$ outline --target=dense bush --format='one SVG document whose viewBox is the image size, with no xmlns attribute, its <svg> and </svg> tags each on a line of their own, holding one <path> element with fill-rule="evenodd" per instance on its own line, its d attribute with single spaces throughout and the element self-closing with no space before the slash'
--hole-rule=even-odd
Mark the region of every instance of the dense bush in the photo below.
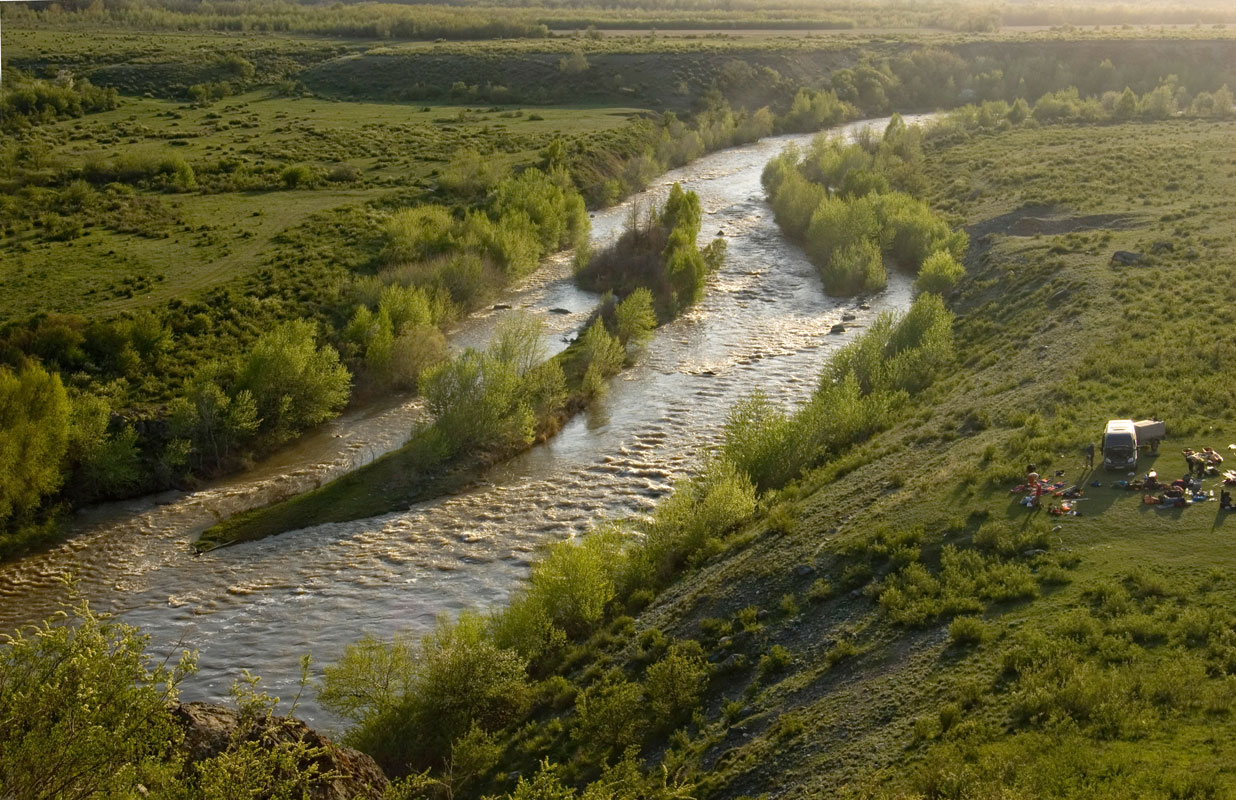
<svg viewBox="0 0 1236 800">
<path fill-rule="evenodd" d="M 732 407 L 725 425 L 721 456 L 762 491 L 781 487 L 829 454 L 834 455 L 892 423 L 894 409 L 909 395 L 923 390 L 954 357 L 952 316 L 938 295 L 928 293 L 920 295 L 904 315 L 882 314 L 869 329 L 832 356 L 822 372 L 818 387 L 806 404 L 792 412 L 783 410 L 758 391 Z"/>
<path fill-rule="evenodd" d="M 911 193 L 922 192 L 922 132 L 894 115 L 881 139 L 866 132 L 852 145 L 820 135 L 805 152 L 792 146 L 768 163 L 761 178 L 779 224 L 788 237 L 803 243 L 809 257 L 820 270 L 826 290 L 835 294 L 850 294 L 883 288 L 886 282 L 885 259 L 910 272 L 918 272 L 932 254 L 942 250 L 960 261 L 969 243 L 964 233 L 952 231 L 947 223 Z M 938 271 L 942 265 L 937 262 L 931 268 Z"/>
<path fill-rule="evenodd" d="M 916 293 L 931 292 L 944 296 L 948 295 L 957 283 L 965 274 L 965 269 L 949 251 L 943 250 L 937 250 L 925 259 L 916 279 L 914 287 Z"/>
<path fill-rule="evenodd" d="M 285 441 L 301 431 L 320 423 L 336 414 L 347 403 L 351 379 L 349 372 L 340 364 L 337 351 L 328 345 L 319 346 L 317 325 L 304 321 L 290 321 L 259 337 L 239 365 L 236 381 L 237 392 L 247 392 L 252 396 L 261 434 L 275 441 Z"/>
<path fill-rule="evenodd" d="M 374 756 L 392 774 L 440 766 L 450 757 L 452 745 L 476 726 L 485 731 L 497 730 L 523 712 L 532 698 L 526 676 L 527 662 L 514 651 L 494 645 L 486 619 L 466 613 L 453 623 L 441 618 L 433 630 L 413 646 L 404 640 L 381 646 L 368 639 L 349 646 L 344 659 L 326 670 L 320 700 L 327 706 L 361 723 L 347 734 L 347 740 Z"/>
<path fill-rule="evenodd" d="M 645 213 L 637 207 L 633 207 L 625 230 L 616 242 L 604 251 L 594 254 L 577 272 L 577 281 L 585 288 L 598 292 L 609 291 L 624 298 L 640 288 L 649 290 L 661 319 L 672 319 L 701 297 L 708 274 L 718 268 L 724 259 L 725 241 L 717 239 L 702 249 L 698 247 L 701 213 L 698 196 L 675 183 L 661 208 L 652 207 Z"/>
<path fill-rule="evenodd" d="M 689 561 L 713 554 L 712 548 L 719 542 L 720 537 L 748 518 L 755 510 L 755 488 L 748 476 L 726 460 L 715 460 L 697 477 L 677 483 L 673 494 L 659 505 L 647 526 L 644 544 L 634 555 L 633 571 L 638 583 L 656 586 L 664 585 Z"/>
<path fill-rule="evenodd" d="M 43 800 L 104 797 L 149 797 L 158 800 L 213 800 L 220 797 L 300 797 L 323 789 L 331 778 L 320 771 L 321 750 L 275 733 L 287 721 L 274 715 L 279 702 L 253 690 L 256 679 L 240 680 L 233 688 L 238 726 L 217 755 L 189 764 L 183 747 L 184 731 L 172 713 L 182 680 L 195 669 L 195 656 L 185 651 L 178 660 L 155 661 L 145 652 L 146 639 L 133 628 L 94 612 L 84 601 L 38 627 L 27 627 L 0 641 L 0 784 L 6 796 Z"/>
<path fill-rule="evenodd" d="M 70 406 L 59 376 L 32 364 L 17 373 L 0 366 L 0 459 L 0 530 L 16 518 L 21 518 L 34 512 L 45 498 L 58 490 L 64 479 L 61 466 L 69 442 L 70 422 Z"/>
<path fill-rule="evenodd" d="M 95 87 L 87 79 L 75 79 L 65 71 L 55 82 L 30 78 L 10 67 L 7 71 L 6 87 L 0 93 L 0 127 L 9 132 L 67 117 L 79 117 L 85 114 L 114 109 L 118 103 L 117 89 Z"/>
</svg>

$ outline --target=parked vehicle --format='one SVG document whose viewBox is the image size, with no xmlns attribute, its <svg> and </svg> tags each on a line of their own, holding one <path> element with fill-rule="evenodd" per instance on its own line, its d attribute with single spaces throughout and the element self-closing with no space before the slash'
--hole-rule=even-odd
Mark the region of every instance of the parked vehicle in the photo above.
<svg viewBox="0 0 1236 800">
<path fill-rule="evenodd" d="M 1104 468 L 1109 470 L 1132 471 L 1136 469 L 1138 449 L 1138 434 L 1136 424 L 1131 420 L 1108 420 L 1104 434 L 1102 446 L 1103 462 Z"/>
</svg>

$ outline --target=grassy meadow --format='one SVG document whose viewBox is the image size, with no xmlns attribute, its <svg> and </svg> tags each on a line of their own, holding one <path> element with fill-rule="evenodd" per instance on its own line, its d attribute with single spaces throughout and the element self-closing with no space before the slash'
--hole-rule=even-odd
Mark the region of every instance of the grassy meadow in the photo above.
<svg viewBox="0 0 1236 800">
<path fill-rule="evenodd" d="M 160 213 L 159 225 L 140 231 L 118 230 L 104 221 L 65 241 L 49 241 L 38 228 L 19 232 L 0 239 L 0 251 L 7 266 L 0 281 L 0 320 L 22 319 L 32 308 L 60 312 L 98 310 L 109 313 L 155 305 L 254 274 L 282 241 L 296 237 L 316 216 L 347 208 L 362 209 L 427 197 L 433 192 L 437 173 L 459 149 L 475 148 L 505 166 L 534 160 L 555 136 L 583 137 L 624 126 L 636 110 L 620 108 L 553 108 L 530 114 L 515 108 L 484 110 L 456 106 L 350 102 L 281 96 L 268 89 L 249 92 L 203 108 L 152 98 L 126 98 L 117 109 L 41 127 L 35 140 L 43 170 L 73 173 L 120 158 L 153 163 L 175 158 L 191 164 L 221 164 L 232 173 L 246 167 L 269 176 L 253 189 L 232 191 L 226 185 L 211 189 L 200 165 L 198 181 L 205 190 L 150 197 Z M 316 188 L 288 187 L 279 175 L 288 166 L 305 166 L 321 177 Z"/>
</svg>

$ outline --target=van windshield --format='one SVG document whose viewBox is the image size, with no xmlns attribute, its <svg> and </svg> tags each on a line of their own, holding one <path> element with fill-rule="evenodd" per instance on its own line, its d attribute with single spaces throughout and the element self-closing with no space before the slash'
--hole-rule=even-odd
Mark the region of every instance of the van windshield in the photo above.
<svg viewBox="0 0 1236 800">
<path fill-rule="evenodd" d="M 1105 452 L 1120 453 L 1131 453 L 1134 447 L 1134 441 L 1132 435 L 1125 433 L 1114 433 L 1106 435 L 1104 447 Z"/>
</svg>

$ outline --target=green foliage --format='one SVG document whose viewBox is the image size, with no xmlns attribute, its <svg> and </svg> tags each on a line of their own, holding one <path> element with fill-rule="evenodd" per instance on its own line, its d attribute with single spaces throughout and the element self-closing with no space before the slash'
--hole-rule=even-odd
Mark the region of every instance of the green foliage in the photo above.
<svg viewBox="0 0 1236 800">
<path fill-rule="evenodd" d="M 722 459 L 712 462 L 698 477 L 677 483 L 673 494 L 659 505 L 647 529 L 644 546 L 634 555 L 637 573 L 650 583 L 663 586 L 691 557 L 708 554 L 708 550 L 720 537 L 750 516 L 755 508 L 755 488 L 749 478 L 728 461 Z"/>
<path fill-rule="evenodd" d="M 637 744 L 643 736 L 648 726 L 648 721 L 643 712 L 643 708 L 646 701 L 644 691 L 640 684 L 631 682 L 619 676 L 610 674 L 602 681 L 589 687 L 577 697 L 575 711 L 578 740 L 590 742 L 593 748 L 602 754 L 620 752 L 629 746 Z"/>
<path fill-rule="evenodd" d="M 954 257 L 951 253 L 945 250 L 937 250 L 927 257 L 922 266 L 915 281 L 914 288 L 916 293 L 931 292 L 944 296 L 948 295 L 958 282 L 965 274 L 965 269 Z"/>
<path fill-rule="evenodd" d="M 29 365 L 17 373 L 0 366 L 0 429 L 4 432 L 0 439 L 0 528 L 35 511 L 45 497 L 59 489 L 63 480 L 61 466 L 70 438 L 70 405 L 58 375 L 48 372 L 38 365 Z"/>
<path fill-rule="evenodd" d="M 306 321 L 289 321 L 260 336 L 243 358 L 236 380 L 238 391 L 250 393 L 259 419 L 261 433 L 278 443 L 334 416 L 348 400 L 351 375 L 339 362 L 338 352 L 328 345 L 317 346 L 317 325 Z"/>
<path fill-rule="evenodd" d="M 650 338 L 657 324 L 652 294 L 646 287 L 639 287 L 629 294 L 615 309 L 615 322 L 617 338 L 629 351 L 640 347 Z"/>
<path fill-rule="evenodd" d="M 379 718 L 393 710 L 412 689 L 417 667 L 417 650 L 415 641 L 405 636 L 398 636 L 388 643 L 367 635 L 348 645 L 341 660 L 324 668 L 321 688 L 318 692 L 318 700 L 325 707 L 345 718 L 357 723 Z"/>
<path fill-rule="evenodd" d="M 551 546 L 545 556 L 534 565 L 523 600 L 542 609 L 545 617 L 569 637 L 579 637 L 593 629 L 601 620 L 608 605 L 615 597 L 623 561 L 623 535 L 615 530 L 600 529 L 585 536 L 577 542 L 562 542 Z"/>
<path fill-rule="evenodd" d="M 626 352 L 618 338 L 611 335 L 601 320 L 597 319 L 587 330 L 580 340 L 577 359 L 579 367 L 583 372 L 583 391 L 590 396 L 600 394 L 604 389 L 603 379 L 618 373 L 626 362 Z"/>
<path fill-rule="evenodd" d="M 317 176 L 314 170 L 306 165 L 291 165 L 281 170 L 280 177 L 285 188 L 291 190 L 295 189 L 310 188 L 317 180 Z"/>
<path fill-rule="evenodd" d="M 0 785 L 7 796 L 50 800 L 67 797 L 136 797 L 142 785 L 160 790 L 173 788 L 179 771 L 181 731 L 175 726 L 167 705 L 176 699 L 178 685 L 195 666 L 187 652 L 173 667 L 153 663 L 144 653 L 145 639 L 133 628 L 96 614 L 83 602 L 42 625 L 25 629 L 0 641 Z"/>
<path fill-rule="evenodd" d="M 475 727 L 487 732 L 497 730 L 524 711 L 531 698 L 526 677 L 527 662 L 513 651 L 494 645 L 486 619 L 466 612 L 454 624 L 441 618 L 432 632 L 424 636 L 414 650 L 405 641 L 383 646 L 368 641 L 350 649 L 345 659 L 324 674 L 323 703 L 360 720 L 360 725 L 349 732 L 346 739 L 375 757 L 393 773 L 439 766 L 450 757 L 453 743 Z"/>
<path fill-rule="evenodd" d="M 698 197 L 694 192 L 684 191 L 677 182 L 671 189 L 663 208 L 654 207 L 641 217 L 641 209 L 633 206 L 627 228 L 615 243 L 604 251 L 592 255 L 587 264 L 577 271 L 576 277 L 581 286 L 597 292 L 612 291 L 622 298 L 641 288 L 648 289 L 661 318 L 668 319 L 675 317 L 702 296 L 708 274 L 718 269 L 725 256 L 725 241 L 719 238 L 701 250 L 697 243 L 701 222 L 701 210 Z"/>
<path fill-rule="evenodd" d="M 492 155 L 484 156 L 474 148 L 464 148 L 455 153 L 447 164 L 439 173 L 438 180 L 440 188 L 449 194 L 465 201 L 474 201 L 482 197 L 495 185 L 507 177 L 509 169 L 505 163 Z"/>
<path fill-rule="evenodd" d="M 385 223 L 386 246 L 383 255 L 388 264 L 422 260 L 448 251 L 452 246 L 456 224 L 448 209 L 435 205 L 424 205 L 398 210 Z"/>
<path fill-rule="evenodd" d="M 261 421 L 253 392 L 247 389 L 240 389 L 230 394 L 219 385 L 227 382 L 220 365 L 212 362 L 204 366 L 187 389 L 187 396 L 173 401 L 169 410 L 169 429 L 174 441 L 182 441 L 190 444 L 194 463 L 199 467 L 216 468 L 227 464 L 236 453 L 257 434 Z"/>
<path fill-rule="evenodd" d="M 696 709 L 707 686 L 710 670 L 699 643 L 693 640 L 674 642 L 664 657 L 649 666 L 646 672 L 644 683 L 651 711 L 668 728 Z"/>
<path fill-rule="evenodd" d="M 923 193 L 923 133 L 917 126 L 908 128 L 896 114 L 879 140 L 869 134 L 852 145 L 820 135 L 805 153 L 792 146 L 767 164 L 762 179 L 779 224 L 789 237 L 803 242 L 810 258 L 819 267 L 826 290 L 835 294 L 850 294 L 883 288 L 886 282 L 884 257 L 906 270 L 918 272 L 932 253 L 946 249 L 957 261 L 963 257 L 968 243 L 964 233 L 953 233 L 946 222 L 913 195 Z"/>
<path fill-rule="evenodd" d="M 797 459 L 788 456 L 796 442 L 796 431 L 788 414 L 774 403 L 762 392 L 758 390 L 731 407 L 724 428 L 724 443 L 720 455 L 749 478 L 760 491 L 782 486 L 794 477 Z"/>
<path fill-rule="evenodd" d="M 87 500 L 109 496 L 130 490 L 141 484 L 142 473 L 136 432 L 131 425 L 113 433 L 108 433 L 111 411 L 106 401 L 88 394 L 72 400 L 72 407 L 68 457 L 72 461 L 75 480 L 71 490 L 74 496 Z"/>
<path fill-rule="evenodd" d="M 4 89 L 0 94 L 0 124 L 6 132 L 19 131 L 34 125 L 49 123 L 61 118 L 81 117 L 85 114 L 114 109 L 118 103 L 118 94 L 115 88 L 94 87 L 87 79 L 76 79 L 66 71 L 53 82 L 31 78 L 10 67 Z"/>
<path fill-rule="evenodd" d="M 784 121 L 784 127 L 788 131 L 810 132 L 835 125 L 854 114 L 854 108 L 839 100 L 835 92 L 829 90 L 821 91 L 805 88 L 798 90 L 792 102 L 790 110 Z"/>
<path fill-rule="evenodd" d="M 422 376 L 421 387 L 429 409 L 435 416 L 434 428 L 450 452 L 455 453 L 483 450 L 502 451 L 523 446 L 531 442 L 538 427 L 554 419 L 562 408 L 566 394 L 565 378 L 558 363 L 544 363 L 543 326 L 535 317 L 511 314 L 500 324 L 494 340 L 484 353 L 470 349 L 451 360 L 426 369 Z"/>
<path fill-rule="evenodd" d="M 521 393 L 521 380 L 513 365 L 490 354 L 469 349 L 453 359 L 428 369 L 422 379 L 422 389 L 428 408 L 435 416 L 435 428 L 440 431 L 452 452 L 516 446 L 530 442 L 533 437 L 535 420 Z"/>
<path fill-rule="evenodd" d="M 860 291 L 877 291 L 884 288 L 887 282 L 887 276 L 880 248 L 874 243 L 868 240 L 862 240 L 844 246 L 829 258 L 827 267 L 821 271 L 826 291 L 835 294 L 843 295 L 854 294 Z"/>
<path fill-rule="evenodd" d="M 969 616 L 955 617 L 949 626 L 949 634 L 950 640 L 954 645 L 965 646 L 980 644 L 990 635 L 987 627 L 979 617 Z"/>
<path fill-rule="evenodd" d="M 904 390 L 912 393 L 919 391 L 929 383 L 937 371 L 952 361 L 954 354 L 952 327 L 953 317 L 937 294 L 923 294 L 918 297 L 904 315 L 882 314 L 863 336 L 841 349 L 834 355 L 825 371 L 826 381 L 836 384 L 851 376 L 856 380 L 863 394 Z"/>
</svg>

